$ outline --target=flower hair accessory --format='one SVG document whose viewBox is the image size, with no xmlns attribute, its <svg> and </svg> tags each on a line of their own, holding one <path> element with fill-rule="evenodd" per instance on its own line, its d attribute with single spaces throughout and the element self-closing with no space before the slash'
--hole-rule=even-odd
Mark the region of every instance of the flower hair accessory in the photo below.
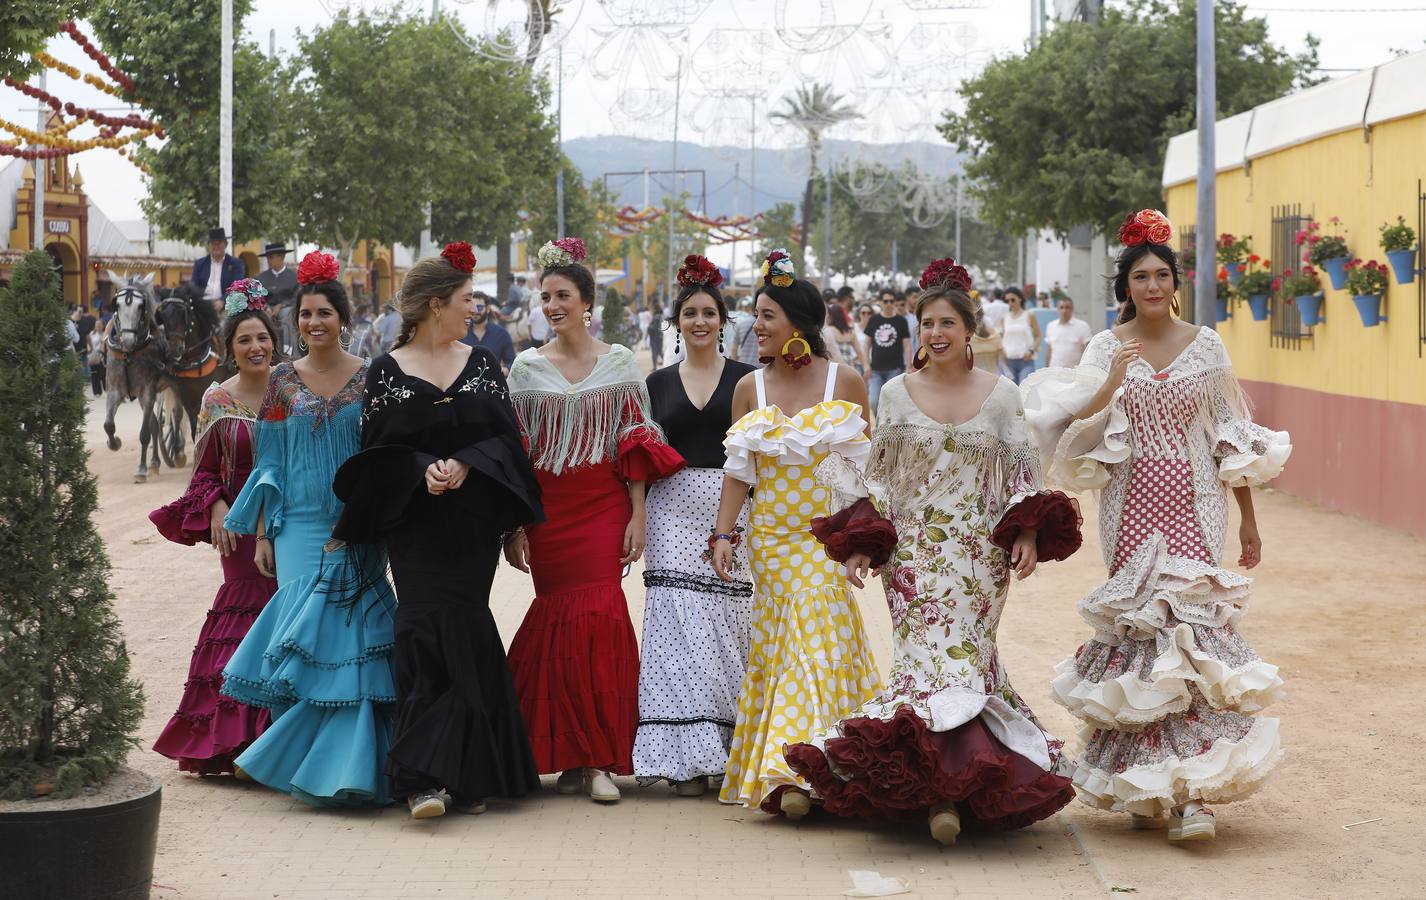
<svg viewBox="0 0 1426 900">
<path fill-rule="evenodd" d="M 723 283 L 723 276 L 718 267 L 704 256 L 692 254 L 686 257 L 682 266 L 678 272 L 677 279 L 679 284 L 684 287 L 699 285 L 706 287 L 717 288 Z"/>
<path fill-rule="evenodd" d="M 472 247 L 468 242 L 459 241 L 446 244 L 440 255 L 445 259 L 457 270 L 466 274 L 472 274 L 477 262 Z"/>
<path fill-rule="evenodd" d="M 791 286 L 795 278 L 795 271 L 792 260 L 785 249 L 778 248 L 769 253 L 761 266 L 760 272 L 766 284 L 784 288 Z"/>
<path fill-rule="evenodd" d="M 567 237 L 545 243 L 537 252 L 536 259 L 540 266 L 546 269 L 556 267 L 573 265 L 582 261 L 586 258 L 587 254 L 585 245 L 581 238 L 573 237 Z"/>
<path fill-rule="evenodd" d="M 317 284 L 336 281 L 340 272 L 340 266 L 337 260 L 329 254 L 318 251 L 313 251 L 305 255 L 298 266 L 297 279 L 300 284 Z"/>
<path fill-rule="evenodd" d="M 1165 245 L 1172 239 L 1173 228 L 1168 218 L 1161 212 L 1151 209 L 1145 209 L 1126 217 L 1119 230 L 1119 243 L 1127 248 L 1146 243 Z"/>
<path fill-rule="evenodd" d="M 224 297 L 224 315 L 230 317 L 247 310 L 261 311 L 266 309 L 268 291 L 256 278 L 245 278 L 233 283 Z"/>
<path fill-rule="evenodd" d="M 968 271 L 951 257 L 933 260 L 925 269 L 920 277 L 919 284 L 923 292 L 939 286 L 943 286 L 966 293 L 972 289 L 973 281 Z"/>
</svg>

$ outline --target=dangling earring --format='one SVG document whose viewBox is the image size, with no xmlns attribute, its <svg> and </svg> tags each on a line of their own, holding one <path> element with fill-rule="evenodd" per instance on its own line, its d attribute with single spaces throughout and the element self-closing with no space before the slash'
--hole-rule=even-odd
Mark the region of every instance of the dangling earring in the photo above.
<svg viewBox="0 0 1426 900">
<path fill-rule="evenodd" d="M 810 345 L 800 332 L 795 330 L 793 336 L 786 341 L 781 349 L 780 355 L 784 362 L 794 371 L 812 363 L 812 353 Z M 802 350 L 794 354 L 790 351 L 791 345 L 801 343 Z"/>
<path fill-rule="evenodd" d="M 582 319 L 585 326 L 587 329 L 592 323 L 592 310 L 586 309 L 583 314 Z"/>
<path fill-rule="evenodd" d="M 719 353 L 723 354 L 725 350 L 725 327 L 720 324 L 719 335 Z"/>
<path fill-rule="evenodd" d="M 681 330 L 677 330 L 676 333 L 674 353 L 676 355 L 681 352 Z"/>
<path fill-rule="evenodd" d="M 1177 294 L 1174 294 L 1171 298 L 1170 308 L 1173 315 L 1181 318 L 1181 308 Z"/>
<path fill-rule="evenodd" d="M 300 351 L 304 354 L 308 352 L 308 347 L 305 342 L 305 340 L 299 337 L 298 346 Z"/>
<path fill-rule="evenodd" d="M 353 337 L 347 326 L 342 326 L 339 335 L 339 343 L 344 351 L 349 349 L 352 343 Z"/>
<path fill-rule="evenodd" d="M 965 346 L 965 366 L 967 371 L 973 370 L 975 366 L 974 352 L 969 339 Z"/>
<path fill-rule="evenodd" d="M 913 356 L 911 369 L 917 372 L 926 366 L 929 360 L 929 353 L 923 343 Z"/>
</svg>

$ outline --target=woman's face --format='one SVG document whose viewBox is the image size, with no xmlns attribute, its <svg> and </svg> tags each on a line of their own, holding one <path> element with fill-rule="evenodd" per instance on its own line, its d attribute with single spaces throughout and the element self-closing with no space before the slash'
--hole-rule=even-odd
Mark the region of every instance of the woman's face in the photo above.
<svg viewBox="0 0 1426 900">
<path fill-rule="evenodd" d="M 1007 292 L 1005 295 L 1005 299 L 1011 310 L 1016 312 L 1021 311 L 1024 307 L 1024 298 L 1017 293 Z"/>
<path fill-rule="evenodd" d="M 780 305 L 774 301 L 766 294 L 759 294 L 755 304 L 755 319 L 754 330 L 760 359 L 776 357 L 785 343 L 792 338 L 795 328 Z"/>
<path fill-rule="evenodd" d="M 864 328 L 868 323 L 873 312 L 870 306 L 863 305 L 857 311 L 858 324 Z"/>
<path fill-rule="evenodd" d="M 687 299 L 680 307 L 676 325 L 684 342 L 690 349 L 712 348 L 716 350 L 719 345 L 722 323 L 717 304 L 712 297 L 705 293 L 696 293 Z"/>
<path fill-rule="evenodd" d="M 271 334 L 265 324 L 258 318 L 248 318 L 238 324 L 231 343 L 231 355 L 241 373 L 253 373 L 264 372 L 271 366 L 274 347 Z"/>
<path fill-rule="evenodd" d="M 440 298 L 432 298 L 429 302 L 431 312 L 423 326 L 427 323 L 434 325 L 437 329 L 436 340 L 441 341 L 458 341 L 465 337 L 474 316 L 475 300 L 472 281 L 468 280 L 451 295 L 448 303 Z"/>
<path fill-rule="evenodd" d="M 552 330 L 558 335 L 565 335 L 579 329 L 585 329 L 584 316 L 591 308 L 581 297 L 578 287 L 570 278 L 557 274 L 550 274 L 543 279 L 540 286 L 542 309 Z"/>
<path fill-rule="evenodd" d="M 1172 268 L 1155 254 L 1149 251 L 1136 261 L 1130 269 L 1127 281 L 1129 296 L 1136 308 L 1136 316 L 1151 320 L 1163 319 L 1171 314 L 1171 302 L 1176 292 Z"/>
<path fill-rule="evenodd" d="M 959 363 L 964 359 L 965 349 L 971 339 L 971 328 L 947 299 L 937 299 L 925 304 L 919 322 L 920 343 L 926 349 L 928 365 L 951 365 Z"/>
<path fill-rule="evenodd" d="M 325 296 L 319 293 L 310 293 L 301 297 L 298 313 L 298 322 L 299 334 L 311 351 L 338 345 L 342 323 L 337 310 Z"/>
</svg>

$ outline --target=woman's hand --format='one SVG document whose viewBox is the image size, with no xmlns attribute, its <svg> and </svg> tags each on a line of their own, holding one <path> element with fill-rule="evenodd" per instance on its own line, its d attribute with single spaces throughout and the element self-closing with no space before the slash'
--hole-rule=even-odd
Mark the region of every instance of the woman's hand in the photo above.
<svg viewBox="0 0 1426 900">
<path fill-rule="evenodd" d="M 1038 559 L 1037 548 L 1037 529 L 1021 529 L 1013 544 L 1010 559 L 1010 565 L 1017 578 L 1022 580 L 1028 577 L 1035 571 Z"/>
<path fill-rule="evenodd" d="M 1239 565 L 1251 570 L 1261 562 L 1261 540 L 1255 522 L 1245 520 L 1240 526 L 1239 534 L 1240 538 L 1241 550 Z"/>
<path fill-rule="evenodd" d="M 256 567 L 261 574 L 270 578 L 276 578 L 275 563 L 275 556 L 271 542 L 263 536 L 259 536 L 256 543 L 256 550 L 254 560 Z"/>
<path fill-rule="evenodd" d="M 470 465 L 458 459 L 445 459 L 436 464 L 446 476 L 445 490 L 456 490 L 462 486 L 470 469 Z"/>
<path fill-rule="evenodd" d="M 214 547 L 224 558 L 237 551 L 238 536 L 224 527 L 224 520 L 229 508 L 225 501 L 218 499 L 210 508 L 210 538 Z"/>
<path fill-rule="evenodd" d="M 1111 390 L 1117 390 L 1122 384 L 1127 374 L 1127 370 L 1130 364 L 1141 357 L 1143 348 L 1142 340 L 1135 338 L 1121 344 L 1116 350 L 1111 360 L 1107 383 Z"/>
<path fill-rule="evenodd" d="M 529 544 L 526 532 L 522 529 L 515 532 L 507 541 L 504 548 L 504 555 L 506 560 L 512 567 L 529 574 Z"/>
<path fill-rule="evenodd" d="M 436 461 L 427 466 L 424 476 L 428 492 L 433 495 L 439 495 L 445 492 L 449 487 L 449 476 L 442 461 Z"/>
<path fill-rule="evenodd" d="M 713 544 L 711 556 L 711 563 L 717 576 L 723 581 L 730 582 L 735 581 L 734 572 L 733 549 L 730 542 L 726 539 L 720 539 Z"/>
<path fill-rule="evenodd" d="M 865 579 L 870 574 L 877 574 L 872 570 L 870 556 L 860 553 L 850 555 L 845 565 L 848 581 L 857 588 L 865 588 Z"/>
<path fill-rule="evenodd" d="M 645 527 L 642 515 L 633 515 L 625 529 L 623 548 L 624 555 L 621 559 L 621 565 L 629 565 L 638 560 L 642 555 L 645 543 Z"/>
</svg>

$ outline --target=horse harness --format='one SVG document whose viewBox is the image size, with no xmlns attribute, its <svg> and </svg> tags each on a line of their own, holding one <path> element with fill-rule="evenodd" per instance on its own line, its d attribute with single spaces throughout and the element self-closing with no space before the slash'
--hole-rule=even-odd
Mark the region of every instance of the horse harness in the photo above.
<svg viewBox="0 0 1426 900">
<path fill-rule="evenodd" d="M 177 296 L 164 299 L 159 304 L 155 313 L 156 319 L 166 305 L 173 304 L 180 306 L 183 319 L 185 340 L 189 341 L 166 368 L 166 373 L 173 377 L 188 379 L 204 378 L 211 375 L 219 366 L 219 358 L 212 345 L 211 336 L 201 338 L 199 342 L 191 342 L 195 323 L 191 300 Z M 197 350 L 205 350 L 202 356 L 193 361 L 184 361 Z"/>
<path fill-rule="evenodd" d="M 153 364 L 156 369 L 162 366 L 146 358 L 158 349 L 151 326 L 147 308 L 139 318 L 137 328 L 116 328 L 109 333 L 105 340 L 106 353 L 111 365 L 117 364 L 123 374 L 129 401 L 135 400 L 136 396 L 131 387 L 132 381 L 128 376 L 130 366 L 145 363 Z M 118 304 L 125 296 L 139 296 L 146 307 L 150 299 L 140 289 L 125 285 L 113 299 L 117 315 Z M 125 334 L 134 334 L 134 345 L 132 349 L 125 349 L 117 338 Z"/>
</svg>

